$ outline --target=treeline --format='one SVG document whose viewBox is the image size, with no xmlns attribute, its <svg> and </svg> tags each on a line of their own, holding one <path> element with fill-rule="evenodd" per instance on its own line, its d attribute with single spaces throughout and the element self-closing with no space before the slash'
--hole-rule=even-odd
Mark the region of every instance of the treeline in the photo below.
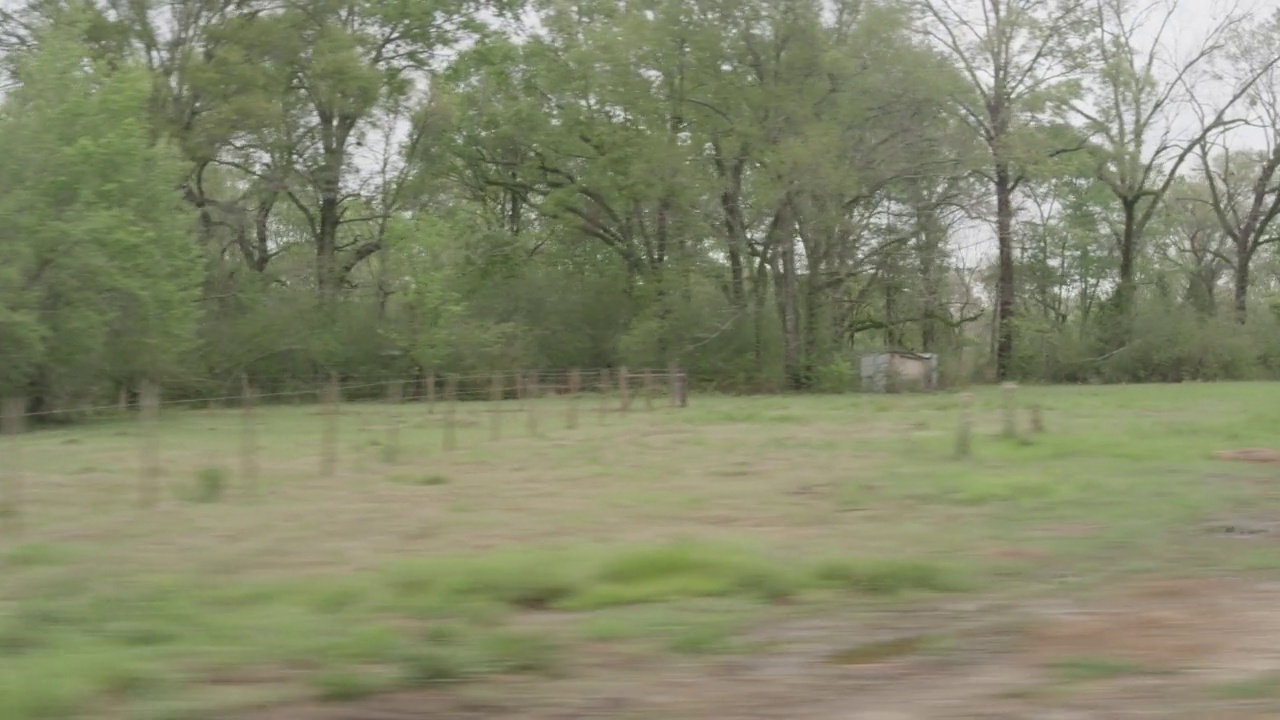
<svg viewBox="0 0 1280 720">
<path fill-rule="evenodd" d="M 236 387 L 246 372 L 267 389 L 307 385 L 334 372 L 361 379 L 537 367 L 685 366 L 694 382 L 732 390 L 841 389 L 856 381 L 856 355 L 881 348 L 938 352 L 950 380 L 1017 377 L 1059 382 L 1205 379 L 1280 375 L 1280 313 L 1275 216 L 1280 213 L 1280 20 L 1234 16 L 1211 24 L 1162 5 L 1118 0 L 528 0 L 37 0 L 0 13 L 5 88 L 0 114 L 0 388 L 51 408 L 111 397 L 152 377 L 173 393 L 195 395 Z M 1172 35 L 1190 20 L 1202 29 L 1196 46 Z"/>
</svg>

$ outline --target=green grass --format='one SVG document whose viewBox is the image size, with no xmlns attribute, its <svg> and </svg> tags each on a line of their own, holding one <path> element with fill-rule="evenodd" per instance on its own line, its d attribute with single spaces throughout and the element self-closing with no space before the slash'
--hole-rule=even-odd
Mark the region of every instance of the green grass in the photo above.
<svg viewBox="0 0 1280 720">
<path fill-rule="evenodd" d="M 1217 697 L 1235 700 L 1271 699 L 1280 697 L 1280 676 L 1274 673 L 1267 673 L 1252 678 L 1217 684 L 1210 687 L 1210 694 Z"/>
<path fill-rule="evenodd" d="M 1143 672 L 1143 667 L 1128 661 L 1102 657 L 1076 657 L 1057 661 L 1052 665 L 1062 679 L 1075 682 L 1109 679 Z"/>
<path fill-rule="evenodd" d="M 167 413 L 160 438 L 166 498 L 154 511 L 137 507 L 140 436 L 124 421 L 102 421 L 23 436 L 26 482 L 20 537 L 0 536 L 0 719 L 133 718 L 181 707 L 193 713 L 271 696 L 351 701 L 392 688 L 455 683 L 497 675 L 553 676 L 573 672 L 585 647 L 603 643 L 698 657 L 743 651 L 749 630 L 798 614 L 821 617 L 910 606 L 942 593 L 1013 594 L 1054 586 L 1063 577 L 1109 585 L 1143 573 L 1280 572 L 1280 554 L 1258 541 L 1223 539 L 1197 529 L 1220 517 L 1275 517 L 1280 469 L 1216 462 L 1213 450 L 1280 444 L 1280 386 L 1267 384 L 1022 388 L 1023 402 L 1041 404 L 1049 432 L 1011 441 L 1001 439 L 998 390 L 978 389 L 972 457 L 954 460 L 955 395 L 713 398 L 695 396 L 689 409 L 594 416 L 592 403 L 581 404 L 579 429 L 565 429 L 563 399 L 542 401 L 539 439 L 528 437 L 523 415 L 512 412 L 500 443 L 488 442 L 488 417 L 476 402 L 459 406 L 457 451 L 444 452 L 441 414 L 404 404 L 397 457 L 385 456 L 386 412 L 376 404 L 344 406 L 337 474 L 319 474 L 320 417 L 309 407 L 264 408 L 258 413 L 260 492 L 239 492 L 240 415 L 231 409 Z M 1137 671 L 1087 658 L 1056 667 L 1055 673 L 1078 680 Z M 228 677 L 280 677 L 211 697 L 207 680 Z"/>
</svg>

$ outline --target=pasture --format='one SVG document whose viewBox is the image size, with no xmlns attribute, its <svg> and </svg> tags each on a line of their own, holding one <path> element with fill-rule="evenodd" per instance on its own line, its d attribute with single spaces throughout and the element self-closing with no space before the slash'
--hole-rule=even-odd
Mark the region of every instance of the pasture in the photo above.
<svg viewBox="0 0 1280 720">
<path fill-rule="evenodd" d="M 461 403 L 453 449 L 445 450 L 443 416 L 416 404 L 348 403 L 338 418 L 334 472 L 319 472 L 325 418 L 316 406 L 261 406 L 255 415 L 255 481 L 245 479 L 243 415 L 233 408 L 165 411 L 153 439 L 160 475 L 148 490 L 144 430 L 123 417 L 26 433 L 0 450 L 9 480 L 22 473 L 0 544 L 0 719 L 311 720 L 318 718 L 987 718 L 1124 716 L 1124 711 L 1157 711 L 1160 717 L 1272 718 L 1280 711 L 1280 465 L 1223 462 L 1214 451 L 1280 445 L 1280 384 L 1021 388 L 1020 403 L 1042 405 L 1047 432 L 1002 438 L 999 388 L 977 389 L 972 456 L 955 458 L 958 395 L 692 398 L 689 408 L 598 414 L 584 403 L 577 428 L 566 428 L 567 398 L 539 399 L 536 430 L 512 407 L 496 440 L 488 411 L 504 403 Z"/>
</svg>

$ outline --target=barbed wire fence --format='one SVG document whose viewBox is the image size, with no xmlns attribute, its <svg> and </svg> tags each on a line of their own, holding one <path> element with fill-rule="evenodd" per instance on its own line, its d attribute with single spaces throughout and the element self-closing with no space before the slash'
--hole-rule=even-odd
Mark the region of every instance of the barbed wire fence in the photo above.
<svg viewBox="0 0 1280 720">
<path fill-rule="evenodd" d="M 413 378 L 346 383 L 335 373 L 312 389 L 260 393 L 259 386 L 280 385 L 271 378 L 241 377 L 238 394 L 190 399 L 164 399 L 161 384 L 148 381 L 133 389 L 135 401 L 123 390 L 116 404 L 30 411 L 25 397 L 0 397 L 0 532 L 19 536 L 24 530 L 29 501 L 28 485 L 39 481 L 23 439 L 36 436 L 45 426 L 66 425 L 56 421 L 108 419 L 136 424 L 130 434 L 137 437 L 137 499 L 142 508 L 154 508 L 164 495 L 164 478 L 172 475 L 164 460 L 182 451 L 164 443 L 164 420 L 184 409 L 216 410 L 238 419 L 236 476 L 246 495 L 260 494 L 265 438 L 263 423 L 274 419 L 265 409 L 314 404 L 320 421 L 315 444 L 318 474 L 323 478 L 336 475 L 343 461 L 340 442 L 344 432 L 370 430 L 369 421 L 380 434 L 381 458 L 394 464 L 404 451 L 402 432 L 408 422 L 439 428 L 436 450 L 447 453 L 460 449 L 460 429 L 467 429 L 471 445 L 521 437 L 543 438 L 555 429 L 576 430 L 591 413 L 599 424 L 616 415 L 688 407 L 687 373 L 677 366 L 661 370 L 620 368 L 587 370 L 534 370 L 465 374 L 427 374 Z M 364 424 L 351 428 L 340 420 L 350 414 Z"/>
</svg>

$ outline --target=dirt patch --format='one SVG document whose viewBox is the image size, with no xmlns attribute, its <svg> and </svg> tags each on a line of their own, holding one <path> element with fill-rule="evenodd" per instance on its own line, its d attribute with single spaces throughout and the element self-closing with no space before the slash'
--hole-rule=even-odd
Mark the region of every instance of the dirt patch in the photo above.
<svg viewBox="0 0 1280 720">
<path fill-rule="evenodd" d="M 1280 450 L 1265 448 L 1249 448 L 1247 449 L 1225 450 L 1215 452 L 1214 456 L 1222 460 L 1269 464 L 1280 464 Z"/>
<path fill-rule="evenodd" d="M 1152 582 L 1133 587 L 1089 608 L 1066 612 L 1030 630 L 1028 654 L 1040 663 L 1072 657 L 1109 658 L 1133 663 L 1138 667 L 1155 670 L 1194 670 L 1197 674 L 1230 677 L 1280 669 L 1280 586 L 1255 586 L 1227 579 Z"/>
<path fill-rule="evenodd" d="M 673 659 L 588 648 L 575 664 L 570 678 L 480 686 L 464 691 L 446 689 L 388 695 L 364 702 L 340 705 L 313 704 L 271 709 L 236 720 L 470 720 L 478 718 L 541 720 L 580 718 L 715 718 L 719 720 L 785 720 L 799 716 L 816 720 L 953 720 L 987 718 L 1054 718 L 1201 717 L 1259 718 L 1280 716 L 1280 705 L 1254 699 L 1246 703 L 1213 696 L 1203 688 L 1280 671 L 1280 585 L 1258 585 L 1225 579 L 1145 582 L 1079 604 L 1059 599 L 997 612 L 984 603 L 883 620 L 891 624 L 878 639 L 870 626 L 806 620 L 753 632 L 768 648 L 749 655 Z M 1109 661 L 1119 670 L 1109 676 L 1071 680 L 1054 673 L 1055 663 L 1090 658 Z M 930 635 L 902 634 L 902 626 L 916 627 L 933 617 Z M 954 644 L 933 642 L 948 636 Z"/>
</svg>

